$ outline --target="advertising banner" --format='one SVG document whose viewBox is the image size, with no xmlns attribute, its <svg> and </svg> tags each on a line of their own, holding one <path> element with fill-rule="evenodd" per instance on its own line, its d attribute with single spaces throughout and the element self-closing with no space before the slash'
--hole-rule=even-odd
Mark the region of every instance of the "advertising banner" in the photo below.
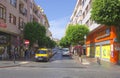
<svg viewBox="0 0 120 78">
<path fill-rule="evenodd" d="M 102 58 L 105 58 L 110 59 L 110 53 L 111 53 L 110 49 L 110 45 L 103 45 L 102 48 Z"/>
<path fill-rule="evenodd" d="M 98 57 L 100 57 L 100 46 L 96 46 L 95 56 Z"/>
<path fill-rule="evenodd" d="M 87 56 L 90 56 L 90 47 L 87 47 Z"/>
</svg>

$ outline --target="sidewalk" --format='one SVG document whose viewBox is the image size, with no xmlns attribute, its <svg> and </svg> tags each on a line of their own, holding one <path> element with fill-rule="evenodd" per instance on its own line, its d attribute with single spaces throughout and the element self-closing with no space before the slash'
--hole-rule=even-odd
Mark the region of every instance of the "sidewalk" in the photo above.
<svg viewBox="0 0 120 78">
<path fill-rule="evenodd" d="M 95 58 L 83 57 L 81 60 L 81 57 L 77 56 L 72 56 L 73 59 L 78 63 L 85 65 L 99 65 L 103 67 L 112 69 L 117 68 L 115 69 L 120 69 L 120 65 L 111 63 L 106 61 L 100 60 L 100 65 L 98 62 L 97 64 L 97 59 Z"/>
<path fill-rule="evenodd" d="M 14 61 L 1 61 L 0 59 L 0 68 L 12 67 L 19 66 L 23 64 L 26 64 L 30 62 L 31 61 L 15 61 L 15 64 Z"/>
</svg>

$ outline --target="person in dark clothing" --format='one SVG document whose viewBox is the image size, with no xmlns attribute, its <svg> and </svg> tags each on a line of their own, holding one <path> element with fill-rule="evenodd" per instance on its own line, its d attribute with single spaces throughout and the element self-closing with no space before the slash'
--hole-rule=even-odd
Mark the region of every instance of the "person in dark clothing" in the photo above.
<svg viewBox="0 0 120 78">
<path fill-rule="evenodd" d="M 25 50 L 24 56 L 27 61 L 29 58 L 29 51 L 27 50 Z"/>
</svg>

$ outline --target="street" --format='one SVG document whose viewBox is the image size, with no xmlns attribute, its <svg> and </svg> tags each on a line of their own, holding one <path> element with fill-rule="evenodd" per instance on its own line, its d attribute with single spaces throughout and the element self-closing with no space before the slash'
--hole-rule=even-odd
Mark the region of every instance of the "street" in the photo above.
<svg viewBox="0 0 120 78">
<path fill-rule="evenodd" d="M 79 63 L 71 58 L 71 57 L 64 56 L 64 58 L 61 54 L 61 52 L 56 52 L 58 53 L 54 55 L 53 58 L 51 58 L 49 62 L 30 62 L 29 64 L 25 64 L 20 66 L 15 67 L 1 68 L 0 69 L 0 78 L 120 78 L 120 69 L 107 67 L 104 67 L 97 64 L 81 65 L 83 64 Z"/>
</svg>

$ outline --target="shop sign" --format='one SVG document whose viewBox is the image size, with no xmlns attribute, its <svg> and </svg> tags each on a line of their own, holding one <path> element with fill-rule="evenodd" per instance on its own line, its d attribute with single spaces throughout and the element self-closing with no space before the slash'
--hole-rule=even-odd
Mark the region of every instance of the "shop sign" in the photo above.
<svg viewBox="0 0 120 78">
<path fill-rule="evenodd" d="M 108 28 L 106 29 L 101 31 L 97 33 L 97 35 L 96 39 L 98 39 L 106 37 L 110 35 L 110 29 Z"/>
</svg>

